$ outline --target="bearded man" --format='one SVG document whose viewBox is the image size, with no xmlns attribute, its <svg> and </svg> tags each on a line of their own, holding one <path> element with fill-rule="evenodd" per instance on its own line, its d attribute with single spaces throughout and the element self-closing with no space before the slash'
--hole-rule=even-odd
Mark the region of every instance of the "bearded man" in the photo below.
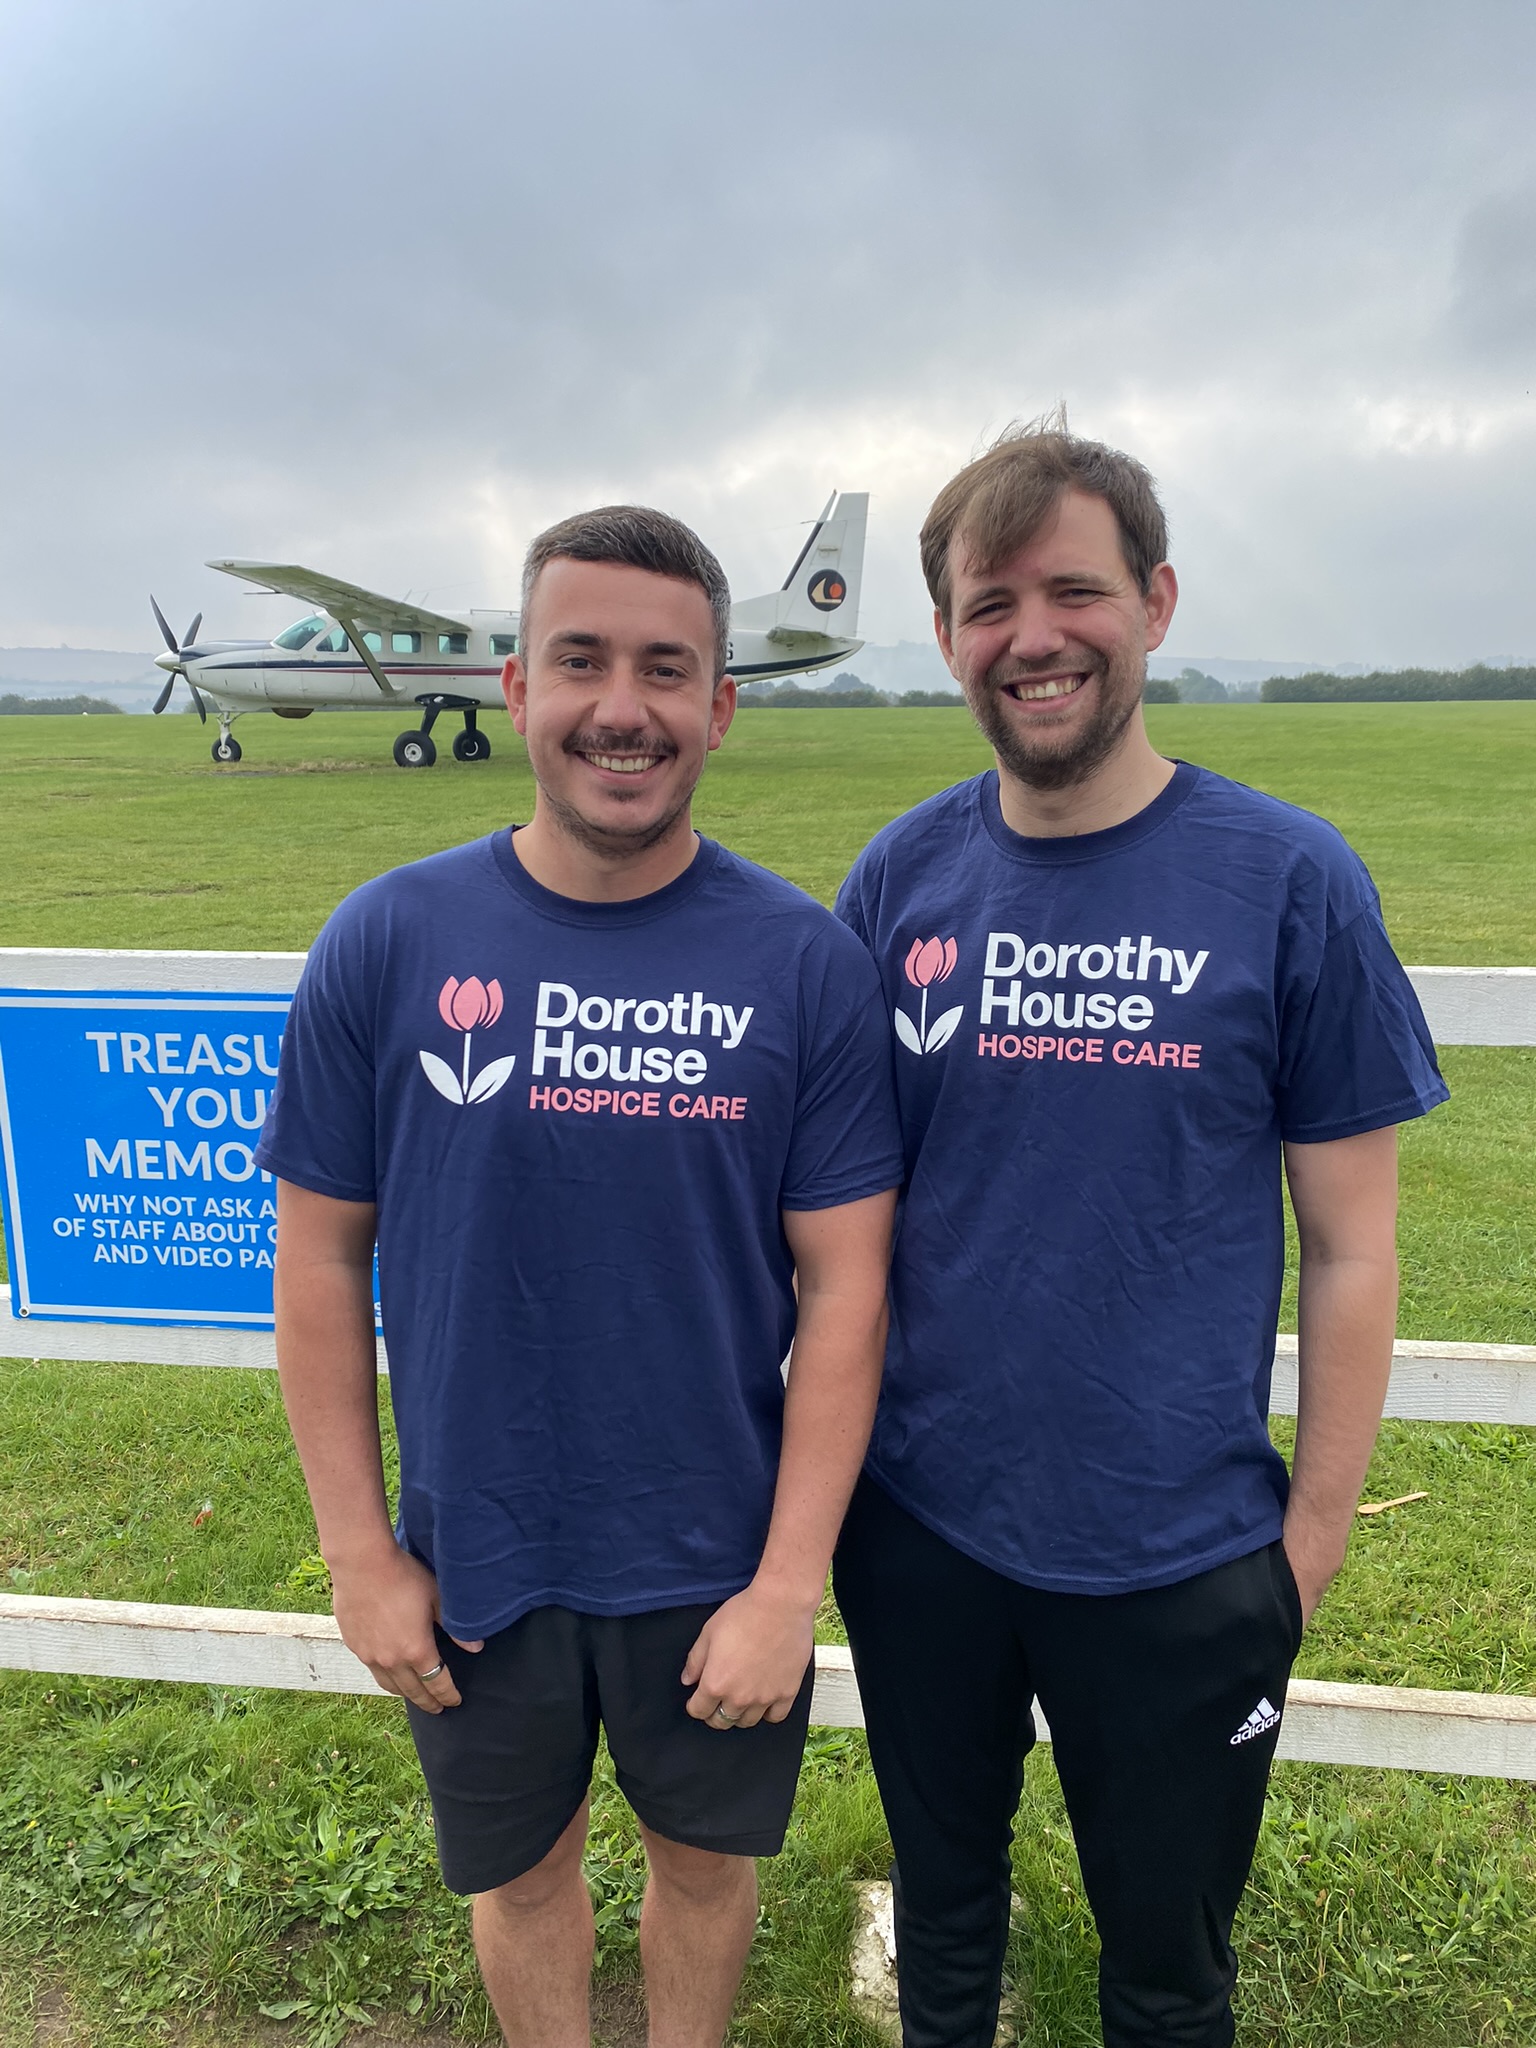
<svg viewBox="0 0 1536 2048">
<path fill-rule="evenodd" d="M 1291 1666 L 1307 1620 L 1341 1563 L 1385 1397 L 1395 1319 L 1396 1126 L 1445 1099 L 1428 1034 L 1362 863 L 1327 823 L 1153 748 L 1140 708 L 1148 654 L 1167 634 L 1178 593 L 1154 483 L 1140 463 L 1048 421 L 1004 438 L 939 493 L 920 538 L 940 646 L 995 754 L 996 769 L 939 795 L 883 830 L 857 862 L 837 907 L 876 956 L 894 1015 L 907 1174 L 892 1275 L 892 1321 L 878 1422 L 835 1565 L 893 1845 L 898 1969 L 905 2048 L 991 2048 L 1008 1930 L 1009 1843 L 1038 1701 L 1045 1712 L 1101 1946 L 1100 2005 L 1106 2048 L 1223 2048 L 1233 2040 L 1231 1927 L 1252 1856 Z M 1300 1409 L 1290 1478 L 1265 1429 L 1284 1257 L 1282 1162 L 1300 1234 Z"/>
</svg>

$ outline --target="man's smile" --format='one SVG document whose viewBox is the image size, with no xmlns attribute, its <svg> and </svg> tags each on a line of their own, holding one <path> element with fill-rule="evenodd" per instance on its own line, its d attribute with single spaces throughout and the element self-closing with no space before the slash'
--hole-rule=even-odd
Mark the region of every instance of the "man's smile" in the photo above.
<svg viewBox="0 0 1536 2048">
<path fill-rule="evenodd" d="M 1016 702 L 1023 703 L 1051 700 L 1075 694 L 1089 680 L 1087 671 L 1077 671 L 1038 680 L 1023 678 L 1002 684 L 1003 691 Z"/>
<path fill-rule="evenodd" d="M 630 776 L 640 774 L 660 764 L 668 756 L 655 754 L 611 754 L 580 750 L 580 756 L 594 767 L 613 773 Z"/>
</svg>

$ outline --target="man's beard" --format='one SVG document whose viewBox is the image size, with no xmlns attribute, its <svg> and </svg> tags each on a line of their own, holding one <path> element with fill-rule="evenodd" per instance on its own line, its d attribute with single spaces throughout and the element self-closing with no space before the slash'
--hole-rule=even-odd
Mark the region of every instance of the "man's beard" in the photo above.
<svg viewBox="0 0 1536 2048">
<path fill-rule="evenodd" d="M 555 825 L 584 849 L 603 858 L 623 858 L 640 854 L 665 840 L 688 809 L 697 780 L 682 790 L 663 816 L 642 826 L 627 828 L 621 824 L 596 824 L 552 790 L 542 778 L 538 778 L 541 794 Z M 561 747 L 568 755 L 648 753 L 655 758 L 674 758 L 677 748 L 654 741 L 637 733 L 619 733 L 609 729 L 589 729 L 570 736 Z"/>
<path fill-rule="evenodd" d="M 1145 683 L 1145 656 L 1125 655 L 1116 660 L 1098 654 L 1079 665 L 1087 671 L 1086 689 L 1095 681 L 1099 684 L 1095 712 L 1070 743 L 1051 742 L 1036 744 L 1008 718 L 1002 707 L 1004 687 L 1061 671 L 1061 659 L 1030 665 L 1001 659 L 985 672 L 978 683 L 964 682 L 962 688 L 977 723 L 1008 775 L 1031 789 L 1046 792 L 1069 788 L 1091 777 L 1115 751 L 1137 709 Z"/>
</svg>

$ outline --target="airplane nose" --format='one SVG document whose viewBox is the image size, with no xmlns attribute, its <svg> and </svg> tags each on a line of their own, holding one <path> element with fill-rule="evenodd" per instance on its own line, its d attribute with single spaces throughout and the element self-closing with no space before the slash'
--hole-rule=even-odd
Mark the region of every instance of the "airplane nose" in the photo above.
<svg viewBox="0 0 1536 2048">
<path fill-rule="evenodd" d="M 165 652 L 154 657 L 154 662 L 157 667 L 168 672 L 175 672 L 182 666 L 178 655 L 170 652 Z"/>
</svg>

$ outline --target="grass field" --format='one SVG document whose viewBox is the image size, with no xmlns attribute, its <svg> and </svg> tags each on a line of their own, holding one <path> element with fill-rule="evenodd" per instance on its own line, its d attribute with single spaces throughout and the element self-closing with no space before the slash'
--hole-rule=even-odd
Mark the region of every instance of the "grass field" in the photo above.
<svg viewBox="0 0 1536 2048">
<path fill-rule="evenodd" d="M 367 2016 L 385 2033 L 485 2034 L 461 1908 L 438 1889 L 414 1758 L 393 1705 L 14 1676 L 0 1686 L 0 2042 L 67 2037 L 36 2026 L 39 1993 L 63 1999 L 83 2041 L 141 2040 L 156 2025 L 183 2043 L 289 2035 L 332 2043 Z M 0 720 L 0 944 L 303 948 L 341 893 L 377 870 L 527 815 L 530 781 L 509 733 L 490 764 L 405 774 L 389 764 L 387 720 L 322 715 L 302 724 L 247 719 L 241 769 L 215 770 L 195 719 Z M 1525 1788 L 1281 1766 L 1242 1928 L 1244 2039 L 1289 2048 L 1525 2048 L 1536 2039 L 1533 1818 Z M 324 1608 L 308 1512 L 273 1386 L 264 1374 L 0 1364 L 0 1583 L 47 1592 L 232 1605 Z M 1332 816 L 1372 863 L 1400 952 L 1419 963 L 1536 963 L 1535 704 L 1158 708 L 1150 715 L 1158 744 Z M 1378 1499 L 1424 1489 L 1429 1499 L 1366 1524 L 1303 1654 L 1309 1676 L 1536 1692 L 1536 1434 L 1501 1429 L 1389 1424 L 1368 1484 Z M 1404 1329 L 1410 1335 L 1536 1342 L 1535 1052 L 1460 1049 L 1444 1057 L 1455 1099 L 1404 1140 Z M 746 712 L 703 785 L 702 825 L 827 899 L 862 842 L 887 818 L 985 761 L 960 712 Z M 845 1998 L 851 1879 L 882 1874 L 887 1847 L 858 1737 L 826 1733 L 814 1742 L 790 1847 L 765 1873 L 764 1921 L 733 2039 L 756 2048 L 869 2042 Z M 1091 1932 L 1048 1758 L 1031 1764 L 1015 1864 L 1023 1914 L 1010 1963 L 1018 2038 L 1043 2048 L 1094 2041 Z M 606 2037 L 632 2040 L 637 1850 L 621 1801 L 602 1785 L 591 1873 L 601 1912 Z"/>
<path fill-rule="evenodd" d="M 491 762 L 402 772 L 388 758 L 395 722 L 380 715 L 320 714 L 300 723 L 250 716 L 238 725 L 247 756 L 237 768 L 217 769 L 208 757 L 208 732 L 193 717 L 0 720 L 0 944 L 303 948 L 340 896 L 375 872 L 528 815 L 532 782 L 511 729 L 496 728 Z M 1529 703 L 1151 708 L 1148 719 L 1157 745 L 1317 810 L 1337 822 L 1373 867 L 1402 956 L 1423 964 L 1536 963 L 1536 806 L 1536 718 Z M 744 711 L 706 774 L 697 811 L 701 827 L 827 900 L 871 833 L 913 803 L 986 765 L 985 750 L 963 711 L 915 709 L 896 711 Z"/>
</svg>

